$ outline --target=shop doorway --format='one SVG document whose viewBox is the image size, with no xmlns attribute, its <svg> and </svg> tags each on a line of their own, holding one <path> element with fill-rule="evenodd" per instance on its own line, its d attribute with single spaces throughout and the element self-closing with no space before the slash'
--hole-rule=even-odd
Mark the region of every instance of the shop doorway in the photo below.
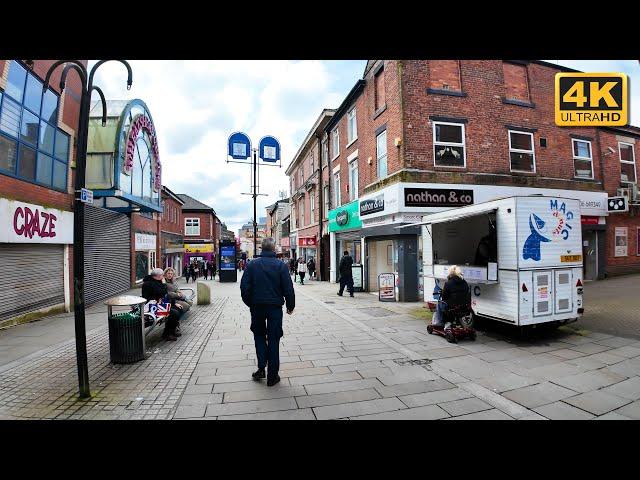
<svg viewBox="0 0 640 480">
<path fill-rule="evenodd" d="M 587 281 L 598 280 L 598 258 L 599 254 L 598 239 L 598 231 L 588 231 L 583 231 L 583 278 Z"/>
</svg>

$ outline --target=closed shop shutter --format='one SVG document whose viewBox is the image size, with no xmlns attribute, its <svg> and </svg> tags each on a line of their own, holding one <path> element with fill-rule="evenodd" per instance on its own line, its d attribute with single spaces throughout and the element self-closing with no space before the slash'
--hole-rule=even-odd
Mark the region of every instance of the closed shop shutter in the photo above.
<svg viewBox="0 0 640 480">
<path fill-rule="evenodd" d="M 104 299 L 129 290 L 131 286 L 130 275 L 130 218 L 126 215 L 97 207 L 85 205 L 85 304 L 90 305 Z"/>
<path fill-rule="evenodd" d="M 0 244 L 0 263 L 5 273 L 3 281 L 4 292 L 0 304 L 0 321 L 8 319 L 44 308 L 64 304 L 64 245 L 24 244 Z"/>
</svg>

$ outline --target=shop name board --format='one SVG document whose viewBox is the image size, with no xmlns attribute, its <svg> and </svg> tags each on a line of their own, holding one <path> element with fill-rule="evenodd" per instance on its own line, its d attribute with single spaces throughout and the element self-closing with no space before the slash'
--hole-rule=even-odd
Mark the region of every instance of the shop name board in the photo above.
<svg viewBox="0 0 640 480">
<path fill-rule="evenodd" d="M 213 244 L 184 244 L 185 253 L 213 253 Z"/>
<path fill-rule="evenodd" d="M 474 201 L 474 194 L 473 190 L 446 189 L 418 188 L 404 188 L 404 198 L 405 206 L 410 207 L 455 207 L 473 205 Z"/>
<path fill-rule="evenodd" d="M 0 243 L 40 243 L 73 244 L 73 213 L 44 207 L 0 198 Z"/>
<path fill-rule="evenodd" d="M 316 238 L 314 237 L 300 237 L 298 240 L 298 245 L 302 247 L 309 246 L 316 246 Z"/>
<path fill-rule="evenodd" d="M 156 235 L 149 234 L 135 233 L 135 250 L 152 250 L 156 249 Z"/>
<path fill-rule="evenodd" d="M 360 216 L 371 214 L 384 211 L 384 195 L 380 195 L 372 199 L 364 200 L 360 202 Z"/>
</svg>

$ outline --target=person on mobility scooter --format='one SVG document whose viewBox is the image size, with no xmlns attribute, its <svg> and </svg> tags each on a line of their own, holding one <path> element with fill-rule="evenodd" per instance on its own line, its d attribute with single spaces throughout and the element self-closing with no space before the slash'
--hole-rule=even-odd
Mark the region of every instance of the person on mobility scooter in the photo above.
<svg viewBox="0 0 640 480">
<path fill-rule="evenodd" d="M 464 280 L 462 272 L 456 264 L 449 268 L 447 280 L 443 289 L 438 293 L 438 285 L 434 291 L 434 296 L 439 294 L 439 302 L 429 302 L 429 307 L 434 313 L 432 324 L 427 327 L 428 333 L 435 333 L 444 337 L 451 343 L 457 343 L 457 339 L 467 337 L 475 341 L 476 335 L 475 331 L 472 327 L 471 292 L 468 283 Z"/>
</svg>

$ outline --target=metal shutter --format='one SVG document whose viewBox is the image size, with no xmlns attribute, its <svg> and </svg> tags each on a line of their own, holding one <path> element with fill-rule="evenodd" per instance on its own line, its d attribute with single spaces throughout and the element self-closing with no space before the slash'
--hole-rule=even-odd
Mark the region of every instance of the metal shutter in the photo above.
<svg viewBox="0 0 640 480">
<path fill-rule="evenodd" d="M 64 245 L 28 244 L 0 244 L 0 263 L 5 274 L 3 283 L 5 288 L 0 305 L 0 321 L 5 320 L 43 308 L 64 304 L 65 300 L 64 291 Z"/>
<path fill-rule="evenodd" d="M 85 205 L 85 304 L 90 305 L 106 298 L 129 290 L 131 286 L 130 275 L 130 218 L 126 215 L 97 207 Z"/>
</svg>

